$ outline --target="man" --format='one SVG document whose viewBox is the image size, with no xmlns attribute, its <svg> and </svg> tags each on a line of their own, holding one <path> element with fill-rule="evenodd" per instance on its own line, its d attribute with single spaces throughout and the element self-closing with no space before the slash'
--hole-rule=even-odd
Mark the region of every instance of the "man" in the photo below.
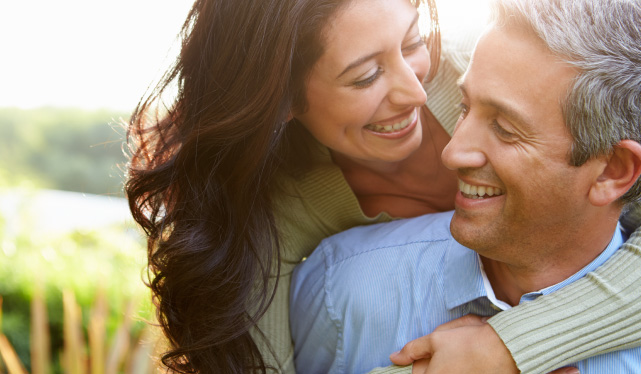
<svg viewBox="0 0 641 374">
<path fill-rule="evenodd" d="M 349 230 L 324 241 L 309 259 L 298 268 L 292 281 L 291 322 L 296 351 L 296 367 L 306 373 L 327 372 L 358 373 L 389 364 L 386 357 L 409 341 L 427 334 L 441 324 L 470 313 L 489 316 L 518 304 L 555 291 L 594 270 L 614 254 L 625 238 L 617 221 L 625 205 L 641 199 L 641 30 L 641 2 L 634 0 L 502 0 L 496 4 L 491 25 L 479 41 L 469 67 L 461 82 L 462 114 L 452 139 L 442 154 L 444 165 L 457 172 L 460 180 L 455 211 Z M 641 347 L 597 356 L 575 363 L 581 373 L 641 373 Z"/>
</svg>

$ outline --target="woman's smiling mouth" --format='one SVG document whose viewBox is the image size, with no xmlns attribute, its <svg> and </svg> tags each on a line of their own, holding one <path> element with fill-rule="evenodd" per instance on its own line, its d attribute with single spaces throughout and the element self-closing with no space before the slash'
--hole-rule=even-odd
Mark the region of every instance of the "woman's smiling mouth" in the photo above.
<svg viewBox="0 0 641 374">
<path fill-rule="evenodd" d="M 417 110 L 413 110 L 408 117 L 398 122 L 390 124 L 385 125 L 373 124 L 366 125 L 365 128 L 371 131 L 379 133 L 392 133 L 400 131 L 406 128 L 415 121 L 417 114 Z"/>
</svg>

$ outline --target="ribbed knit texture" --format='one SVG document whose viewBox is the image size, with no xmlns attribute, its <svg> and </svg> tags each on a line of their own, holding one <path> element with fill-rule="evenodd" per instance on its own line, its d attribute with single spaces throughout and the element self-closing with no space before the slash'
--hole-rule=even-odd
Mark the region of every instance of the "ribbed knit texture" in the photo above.
<svg viewBox="0 0 641 374">
<path fill-rule="evenodd" d="M 408 366 L 402 366 L 404 367 L 396 366 L 391 366 L 383 368 L 377 368 L 372 370 L 367 374 L 411 374 L 412 372 L 412 366 L 410 365 Z"/>
<path fill-rule="evenodd" d="M 569 363 L 579 361 L 587 357 L 613 350 L 641 346 L 641 307 L 638 301 L 641 297 L 641 230 L 637 230 L 626 244 L 605 264 L 594 272 L 559 291 L 494 316 L 488 321 L 501 337 L 513 355 L 522 373 L 545 373 Z"/>
<path fill-rule="evenodd" d="M 641 296 L 641 231 L 638 231 L 621 251 L 596 273 L 557 292 L 499 314 L 489 321 L 507 345 L 519 367 L 524 373 L 544 373 L 567 362 L 577 361 L 608 349 L 641 345 L 641 330 L 636 327 L 641 321 L 641 302 L 625 305 L 625 301 L 636 300 Z M 388 221 L 392 218 L 384 213 L 374 218 L 366 217 L 360 208 L 358 201 L 337 166 L 332 163 L 328 149 L 321 147 L 315 166 L 301 178 L 282 180 L 287 192 L 275 197 L 275 212 L 282 248 L 281 275 L 274 300 L 258 325 L 267 338 L 269 345 L 254 331 L 253 336 L 268 364 L 276 368 L 275 373 L 294 374 L 293 349 L 289 324 L 289 290 L 292 269 L 304 258 L 309 255 L 322 239 L 355 226 Z M 460 112 L 458 108 L 460 97 L 456 82 L 467 66 L 478 34 L 471 34 L 464 37 L 457 36 L 457 40 L 443 38 L 443 54 L 439 71 L 433 82 L 425 86 L 428 97 L 427 107 L 451 135 Z M 385 374 L 411 373 L 411 366 L 403 367 L 376 368 L 370 373 Z M 641 210 L 638 206 L 630 215 L 630 227 L 638 227 Z M 304 373 L 304 367 L 298 371 Z"/>
</svg>

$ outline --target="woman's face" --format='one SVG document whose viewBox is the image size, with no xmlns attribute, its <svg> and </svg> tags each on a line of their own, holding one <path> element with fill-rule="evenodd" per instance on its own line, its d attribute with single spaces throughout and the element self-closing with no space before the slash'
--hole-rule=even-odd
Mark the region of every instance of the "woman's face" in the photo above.
<svg viewBox="0 0 641 374">
<path fill-rule="evenodd" d="M 318 141 L 333 151 L 356 161 L 373 161 L 394 162 L 403 160 L 419 147 L 422 136 L 419 107 L 425 103 L 426 95 L 421 83 L 428 73 L 430 65 L 429 54 L 419 34 L 417 9 L 407 0 L 354 0 L 340 9 L 324 30 L 324 53 L 311 70 L 306 88 L 307 111 L 295 115 Z"/>
</svg>

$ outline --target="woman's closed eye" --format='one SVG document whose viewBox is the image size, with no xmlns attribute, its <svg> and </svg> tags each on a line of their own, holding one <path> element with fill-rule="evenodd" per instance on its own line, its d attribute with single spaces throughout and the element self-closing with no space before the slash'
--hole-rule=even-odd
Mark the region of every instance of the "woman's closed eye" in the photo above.
<svg viewBox="0 0 641 374">
<path fill-rule="evenodd" d="M 357 88 L 366 88 L 370 86 L 380 77 L 384 70 L 380 67 L 378 67 L 376 71 L 371 75 L 361 80 L 356 81 L 352 83 L 353 86 Z"/>
<path fill-rule="evenodd" d="M 405 53 L 409 53 L 421 47 L 425 46 L 425 42 L 422 38 L 418 38 L 420 39 L 416 42 L 407 46 L 403 47 L 402 50 Z"/>
</svg>

